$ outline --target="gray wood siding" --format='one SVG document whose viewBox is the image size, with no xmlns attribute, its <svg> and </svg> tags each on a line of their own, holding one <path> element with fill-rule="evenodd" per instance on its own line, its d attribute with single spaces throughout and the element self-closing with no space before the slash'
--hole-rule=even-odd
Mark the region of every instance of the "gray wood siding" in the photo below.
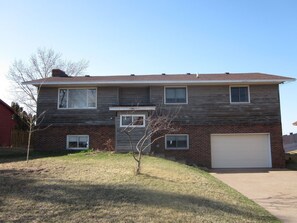
<svg viewBox="0 0 297 223">
<path fill-rule="evenodd" d="M 38 102 L 38 114 L 45 112 L 44 118 L 41 124 L 44 125 L 52 124 L 55 125 L 79 124 L 86 125 L 84 124 L 95 125 L 114 125 L 114 120 L 116 113 L 112 111 L 109 111 L 109 107 L 114 105 L 118 105 L 118 87 L 103 87 L 97 88 L 97 109 L 57 109 L 58 97 L 58 88 L 43 87 L 39 93 Z"/>
<path fill-rule="evenodd" d="M 125 88 L 119 88 L 119 99 L 120 105 L 145 105 L 149 104 L 149 87 L 127 87 Z"/>
<path fill-rule="evenodd" d="M 125 115 L 130 113 L 124 112 L 118 112 L 115 122 L 116 128 L 116 141 L 115 145 L 116 151 L 121 152 L 126 152 L 131 151 L 131 147 L 129 139 L 129 137 L 122 131 L 126 128 L 124 127 L 120 127 L 120 116 L 121 114 Z M 131 139 L 134 151 L 136 151 L 135 147 L 140 138 L 144 135 L 145 129 L 145 127 L 137 127 L 132 130 L 130 134 L 131 135 Z M 146 118 L 148 116 L 147 112 L 142 112 L 144 113 L 138 112 L 129 114 L 138 114 L 145 115 Z M 150 145 L 144 152 L 146 153 L 150 151 Z M 150 144 L 151 140 L 150 139 L 146 142 L 145 146 L 149 144 Z"/>
<path fill-rule="evenodd" d="M 161 105 L 165 109 L 175 109 L 177 106 L 181 108 L 176 120 L 184 124 L 194 124 L 205 125 L 214 124 L 218 125 L 223 124 L 263 124 L 280 123 L 280 108 L 278 90 L 278 85 L 250 85 L 250 103 L 246 103 L 230 104 L 229 85 L 225 86 L 188 86 L 188 104 L 176 105 L 164 105 L 164 87 L 162 86 L 151 87 L 151 93 L 150 95 L 152 104 Z"/>
<path fill-rule="evenodd" d="M 42 123 L 46 125 L 51 124 L 59 125 L 76 124 L 105 125 L 115 125 L 116 112 L 108 110 L 110 106 L 125 104 L 133 101 L 132 95 L 139 101 L 137 97 L 146 103 L 161 106 L 165 109 L 174 109 L 180 106 L 180 111 L 176 120 L 184 124 L 212 125 L 231 124 L 267 124 L 280 123 L 280 107 L 278 89 L 278 85 L 250 85 L 250 103 L 244 104 L 231 104 L 229 94 L 229 85 L 222 86 L 188 86 L 188 104 L 178 105 L 164 105 L 164 86 L 151 86 L 150 89 L 146 87 L 142 88 L 130 88 L 133 90 L 124 89 L 125 93 L 123 95 L 119 94 L 124 90 L 117 87 L 97 87 L 97 109 L 57 109 L 58 93 L 58 88 L 50 87 L 43 87 L 40 92 L 38 100 L 38 113 L 46 111 L 45 117 Z"/>
</svg>

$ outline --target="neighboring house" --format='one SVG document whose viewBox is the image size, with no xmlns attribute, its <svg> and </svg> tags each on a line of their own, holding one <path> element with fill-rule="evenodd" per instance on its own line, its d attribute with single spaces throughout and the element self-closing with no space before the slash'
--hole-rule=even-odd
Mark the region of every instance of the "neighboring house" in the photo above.
<svg viewBox="0 0 297 223">
<path fill-rule="evenodd" d="M 13 115 L 15 114 L 12 108 L 3 101 L 0 98 L 0 147 L 7 147 L 11 146 L 11 134 L 12 130 L 15 126 L 17 124 L 15 120 L 13 120 Z"/>
<path fill-rule="evenodd" d="M 283 138 L 283 144 L 285 152 L 289 152 L 292 151 L 297 150 L 297 134 L 290 133 L 292 134 L 288 135 L 284 135 Z"/>
<path fill-rule="evenodd" d="M 279 90 L 279 84 L 289 81 L 295 81 L 291 78 L 259 73 L 196 74 L 160 75 L 101 76 L 67 77 L 63 71 L 53 69 L 53 77 L 25 82 L 41 88 L 38 99 L 38 114 L 47 111 L 41 125 L 52 125 L 48 129 L 38 132 L 35 148 L 42 150 L 55 150 L 95 148 L 104 149 L 106 141 L 110 138 L 117 152 L 130 151 L 129 143 L 122 130 L 132 120 L 138 120 L 138 130 L 134 137 L 139 137 L 147 118 L 155 108 L 168 110 L 180 107 L 180 111 L 174 121 L 180 128 L 178 133 L 166 135 L 164 139 L 159 140 L 151 146 L 150 151 L 176 157 L 198 165 L 215 168 L 229 168 L 284 167 L 285 163 L 282 139 Z"/>
</svg>

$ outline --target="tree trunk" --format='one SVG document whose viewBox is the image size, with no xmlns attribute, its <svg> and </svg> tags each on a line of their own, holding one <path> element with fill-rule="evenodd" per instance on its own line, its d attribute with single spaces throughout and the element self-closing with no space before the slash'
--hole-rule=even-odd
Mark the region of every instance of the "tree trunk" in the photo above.
<svg viewBox="0 0 297 223">
<path fill-rule="evenodd" d="M 30 126 L 28 137 L 27 152 L 26 161 L 28 164 L 29 159 L 30 147 L 31 141 L 32 127 Z"/>
<path fill-rule="evenodd" d="M 137 163 L 136 168 L 135 175 L 136 175 L 140 174 L 141 164 L 142 152 L 140 151 L 138 155 Z"/>
</svg>

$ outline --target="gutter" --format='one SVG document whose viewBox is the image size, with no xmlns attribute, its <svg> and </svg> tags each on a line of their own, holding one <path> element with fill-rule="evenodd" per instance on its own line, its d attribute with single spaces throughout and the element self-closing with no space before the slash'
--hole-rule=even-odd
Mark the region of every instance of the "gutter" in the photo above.
<svg viewBox="0 0 297 223">
<path fill-rule="evenodd" d="M 160 84 L 165 85 L 177 84 L 198 85 L 205 85 L 226 84 L 280 84 L 286 82 L 291 82 L 297 80 L 293 78 L 291 79 L 283 79 L 261 80 L 219 80 L 221 81 L 215 80 L 210 80 L 188 81 L 82 81 L 80 82 L 76 81 L 72 81 L 60 82 L 62 81 L 47 82 L 45 81 L 41 83 L 37 81 L 34 81 L 24 82 L 21 84 L 38 86 L 43 85 L 47 86 L 56 85 L 78 85 L 82 86 L 101 85 L 105 85 L 109 86 L 116 85 L 136 85 L 134 84 L 141 85 L 156 85 Z"/>
</svg>

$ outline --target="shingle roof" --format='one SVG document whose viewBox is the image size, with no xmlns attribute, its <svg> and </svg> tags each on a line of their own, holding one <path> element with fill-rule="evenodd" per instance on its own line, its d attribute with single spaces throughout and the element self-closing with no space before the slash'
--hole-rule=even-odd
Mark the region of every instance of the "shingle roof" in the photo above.
<svg viewBox="0 0 297 223">
<path fill-rule="evenodd" d="M 288 81 L 293 81 L 296 79 L 282 76 L 259 73 L 225 73 L 223 74 L 182 74 L 150 75 L 127 75 L 105 76 L 89 76 L 67 77 L 53 77 L 25 82 L 24 84 L 31 84 L 36 86 L 41 85 L 108 85 L 131 84 L 196 84 L 208 84 L 231 83 L 275 83 L 277 84 Z"/>
</svg>

